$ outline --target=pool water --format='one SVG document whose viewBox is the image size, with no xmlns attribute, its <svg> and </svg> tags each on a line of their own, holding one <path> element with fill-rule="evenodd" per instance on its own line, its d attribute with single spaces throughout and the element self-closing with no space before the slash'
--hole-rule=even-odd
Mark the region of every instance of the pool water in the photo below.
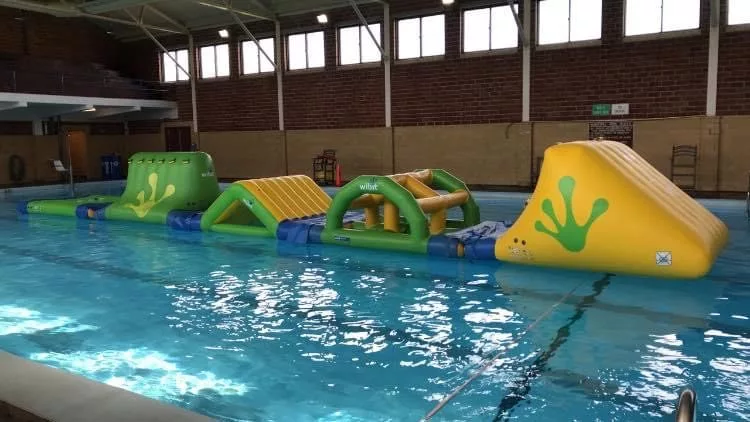
<svg viewBox="0 0 750 422">
<path fill-rule="evenodd" d="M 672 419 L 678 391 L 689 384 L 698 392 L 700 421 L 750 421 L 750 243 L 750 230 L 741 201 L 706 201 L 707 206 L 731 227 L 731 242 L 709 277 L 696 281 L 662 280 L 456 260 L 439 260 L 421 256 L 326 246 L 284 246 L 270 240 L 216 234 L 176 232 L 161 226 L 119 222 L 96 222 L 44 216 L 17 217 L 14 202 L 30 197 L 15 195 L 0 203 L 0 349 L 226 421 L 418 421 L 494 353 L 503 352 L 494 365 L 439 412 L 433 421 L 655 421 Z M 477 193 L 484 220 L 511 220 L 521 211 L 524 195 Z"/>
</svg>

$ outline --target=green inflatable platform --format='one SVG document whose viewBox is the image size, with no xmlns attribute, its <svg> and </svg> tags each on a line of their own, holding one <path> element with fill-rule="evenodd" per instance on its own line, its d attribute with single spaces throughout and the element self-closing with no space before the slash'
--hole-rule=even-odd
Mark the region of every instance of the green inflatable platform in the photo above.
<svg viewBox="0 0 750 422">
<path fill-rule="evenodd" d="M 25 204 L 26 212 L 34 214 L 48 214 L 110 220 L 122 220 L 166 224 L 169 214 L 174 211 L 189 212 L 206 210 L 221 193 L 211 157 L 203 152 L 146 152 L 134 154 L 128 161 L 128 173 L 125 191 L 120 197 L 102 196 L 92 196 L 74 199 L 33 201 Z"/>
</svg>

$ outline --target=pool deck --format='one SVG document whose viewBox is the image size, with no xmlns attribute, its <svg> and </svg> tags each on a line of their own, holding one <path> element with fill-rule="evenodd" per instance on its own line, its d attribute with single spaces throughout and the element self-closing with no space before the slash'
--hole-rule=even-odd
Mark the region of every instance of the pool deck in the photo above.
<svg viewBox="0 0 750 422">
<path fill-rule="evenodd" d="M 101 383 L 61 370 L 20 358 L 11 354 L 0 351 L 0 373 L 2 377 L 0 384 L 0 420 L 32 422 L 42 421 L 59 422 L 166 422 L 170 421 L 193 422 L 207 422 L 213 419 L 118 388 Z"/>
</svg>

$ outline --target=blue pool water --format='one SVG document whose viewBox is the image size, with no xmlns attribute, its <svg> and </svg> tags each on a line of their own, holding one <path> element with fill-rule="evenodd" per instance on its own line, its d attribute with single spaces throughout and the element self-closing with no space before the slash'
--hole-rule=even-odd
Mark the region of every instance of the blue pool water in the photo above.
<svg viewBox="0 0 750 422">
<path fill-rule="evenodd" d="M 418 421 L 445 395 L 465 380 L 487 356 L 505 350 L 496 364 L 432 419 L 436 421 L 670 421 L 679 389 L 693 385 L 699 396 L 699 421 L 750 421 L 750 226 L 745 218 L 743 201 L 706 201 L 707 206 L 731 226 L 731 242 L 710 276 L 698 281 L 674 281 L 428 258 L 404 254 L 315 246 L 278 247 L 275 241 L 214 234 L 175 232 L 160 226 L 36 216 L 18 218 L 13 202 L 30 196 L 15 195 L 0 203 L 0 349 L 226 421 Z M 478 198 L 485 220 L 513 219 L 521 209 L 524 195 L 479 193 Z M 576 290 L 523 337 L 520 333 L 575 286 Z"/>
</svg>

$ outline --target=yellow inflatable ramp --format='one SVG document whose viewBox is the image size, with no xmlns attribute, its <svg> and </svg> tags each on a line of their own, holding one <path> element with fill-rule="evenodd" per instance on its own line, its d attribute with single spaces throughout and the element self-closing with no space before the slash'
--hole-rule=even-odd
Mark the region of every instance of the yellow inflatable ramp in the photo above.
<svg viewBox="0 0 750 422">
<path fill-rule="evenodd" d="M 241 185 L 250 192 L 268 211 L 279 222 L 289 219 L 296 219 L 326 214 L 332 199 L 309 177 L 300 175 L 247 180 L 234 182 Z"/>
<path fill-rule="evenodd" d="M 521 216 L 495 244 L 495 255 L 499 260 L 524 264 L 669 278 L 700 278 L 708 272 L 728 239 L 728 229 L 717 217 L 680 189 L 630 148 L 620 143 L 611 141 L 576 141 L 554 145 L 545 151 L 543 166 L 536 188 Z"/>
</svg>

